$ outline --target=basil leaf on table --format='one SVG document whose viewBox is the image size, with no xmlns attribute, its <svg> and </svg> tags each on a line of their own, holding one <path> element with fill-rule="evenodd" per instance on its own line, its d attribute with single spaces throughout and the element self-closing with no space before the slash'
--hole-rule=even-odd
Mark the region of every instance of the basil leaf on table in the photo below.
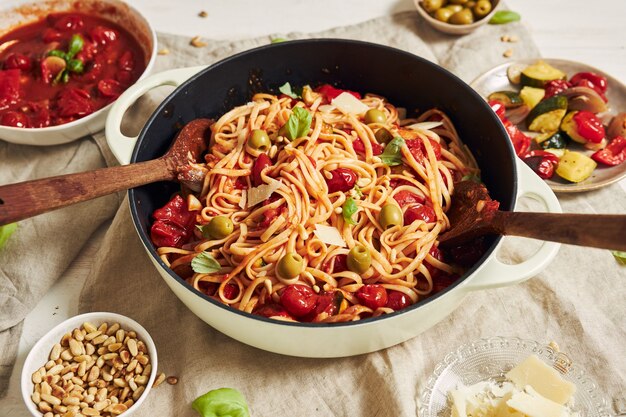
<svg viewBox="0 0 626 417">
<path fill-rule="evenodd" d="M 626 265 L 626 252 L 622 251 L 611 251 L 611 252 L 619 264 L 624 265 Z"/>
<path fill-rule="evenodd" d="M 306 110 L 300 107 L 295 107 L 292 112 L 286 124 L 286 136 L 289 140 L 293 140 L 304 136 L 308 134 L 312 121 L 312 115 Z"/>
<path fill-rule="evenodd" d="M 385 146 L 383 153 L 379 156 L 384 164 L 388 166 L 396 166 L 402 164 L 402 154 L 401 150 L 405 143 L 404 139 L 402 137 L 396 136 Z"/>
<path fill-rule="evenodd" d="M 196 256 L 191 262 L 191 266 L 194 272 L 199 273 L 203 273 L 208 274 L 212 273 L 217 272 L 221 270 L 221 266 L 217 260 L 208 252 L 204 251 Z"/>
<path fill-rule="evenodd" d="M 358 207 L 356 203 L 352 197 L 348 197 L 342 206 L 342 215 L 346 223 L 354 226 L 357 222 L 353 219 L 353 215 L 358 211 Z"/>
<path fill-rule="evenodd" d="M 521 17 L 519 13 L 512 11 L 504 10 L 506 11 L 499 11 L 495 13 L 488 23 L 491 24 L 504 24 L 512 22 L 521 20 Z"/>
<path fill-rule="evenodd" d="M 237 390 L 230 388 L 219 388 L 221 389 L 212 390 L 194 400 L 192 404 L 192 408 L 204 417 L 250 417 L 248 406 L 245 397 Z"/>
<path fill-rule="evenodd" d="M 10 237 L 15 231 L 17 228 L 17 223 L 12 223 L 2 226 L 0 226 L 0 249 L 2 249 Z"/>
<path fill-rule="evenodd" d="M 292 99 L 296 99 L 301 98 L 301 92 L 295 91 L 294 90 L 291 86 L 289 82 L 287 82 L 278 88 L 280 92 L 292 98 Z"/>
</svg>

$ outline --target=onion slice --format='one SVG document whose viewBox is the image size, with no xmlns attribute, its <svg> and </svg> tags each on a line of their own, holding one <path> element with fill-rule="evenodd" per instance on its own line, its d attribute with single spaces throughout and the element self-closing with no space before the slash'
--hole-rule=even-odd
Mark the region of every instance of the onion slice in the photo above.
<svg viewBox="0 0 626 417">
<path fill-rule="evenodd" d="M 598 113 L 606 111 L 608 109 L 602 97 L 594 90 L 590 88 L 581 86 L 577 86 L 564 90 L 561 94 L 568 98 L 568 110 L 574 110 L 589 111 L 593 113 Z"/>
</svg>

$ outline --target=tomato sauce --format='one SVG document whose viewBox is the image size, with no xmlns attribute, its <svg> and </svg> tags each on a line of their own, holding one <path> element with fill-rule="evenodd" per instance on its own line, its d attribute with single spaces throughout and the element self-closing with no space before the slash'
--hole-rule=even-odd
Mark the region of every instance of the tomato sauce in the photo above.
<svg viewBox="0 0 626 417">
<path fill-rule="evenodd" d="M 39 21 L 18 27 L 0 38 L 0 124 L 14 127 L 37 128 L 64 124 L 88 115 L 111 103 L 127 88 L 137 80 L 146 68 L 146 58 L 138 42 L 124 29 L 118 25 L 102 18 L 80 13 L 54 13 Z"/>
</svg>

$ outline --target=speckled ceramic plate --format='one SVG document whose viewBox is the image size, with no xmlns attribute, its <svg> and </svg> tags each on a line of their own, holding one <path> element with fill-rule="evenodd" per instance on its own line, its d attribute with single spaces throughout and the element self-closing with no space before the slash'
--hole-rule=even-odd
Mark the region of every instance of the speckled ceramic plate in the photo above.
<svg viewBox="0 0 626 417">
<path fill-rule="evenodd" d="M 555 175 L 552 179 L 545 180 L 554 192 L 580 192 L 594 190 L 618 181 L 626 177 L 626 162 L 614 167 L 598 166 L 589 178 L 579 183 L 571 183 Z M 567 73 L 569 78 L 577 72 L 590 71 L 603 75 L 608 81 L 608 89 L 606 95 L 608 99 L 609 113 L 614 114 L 626 111 L 626 87 L 622 82 L 598 69 L 582 63 L 567 60 L 540 58 L 551 65 Z M 519 86 L 512 85 L 509 81 L 507 75 L 507 70 L 510 65 L 524 64 L 530 65 L 536 62 L 539 58 L 535 59 L 520 60 L 498 66 L 482 74 L 470 84 L 476 91 L 484 97 L 495 91 L 508 90 L 518 90 Z M 581 152 L 589 156 L 594 153 L 577 144 L 572 144 L 567 147 L 575 151 Z"/>
</svg>

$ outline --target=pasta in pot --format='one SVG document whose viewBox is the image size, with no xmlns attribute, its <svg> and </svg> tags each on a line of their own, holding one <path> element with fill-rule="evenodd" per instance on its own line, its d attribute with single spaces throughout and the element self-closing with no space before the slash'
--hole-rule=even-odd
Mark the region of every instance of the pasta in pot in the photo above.
<svg viewBox="0 0 626 417">
<path fill-rule="evenodd" d="M 161 260 L 198 290 L 238 310 L 278 319 L 319 322 L 342 322 L 377 316 L 407 307 L 454 282 L 462 270 L 443 259 L 436 238 L 450 227 L 447 215 L 454 193 L 454 183 L 466 176 L 478 176 L 479 170 L 469 150 L 464 146 L 448 116 L 433 108 L 414 119 L 401 119 L 399 110 L 380 96 L 353 93 L 324 86 L 314 91 L 304 86 L 301 99 L 257 93 L 248 104 L 230 110 L 211 125 L 210 146 L 202 164 L 190 164 L 204 178 L 195 193 L 184 188 L 185 199 L 178 198 L 178 209 L 190 214 L 185 221 L 173 222 L 155 212 L 152 237 Z M 171 241 L 162 236 L 182 230 L 187 234 Z"/>
</svg>

